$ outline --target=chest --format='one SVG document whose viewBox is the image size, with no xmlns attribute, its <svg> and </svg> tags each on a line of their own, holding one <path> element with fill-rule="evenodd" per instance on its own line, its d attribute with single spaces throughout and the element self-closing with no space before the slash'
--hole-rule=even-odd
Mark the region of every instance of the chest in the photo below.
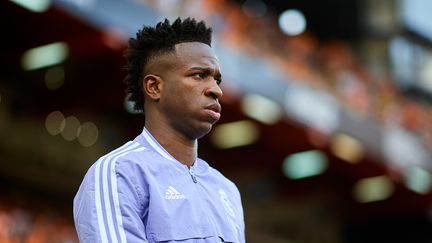
<svg viewBox="0 0 432 243">
<path fill-rule="evenodd" d="M 216 176 L 195 174 L 193 179 L 191 174 L 187 171 L 183 172 L 167 171 L 167 175 L 153 177 L 149 184 L 149 195 L 146 227 L 148 235 L 153 238 L 155 242 L 162 241 L 194 239 L 199 239 L 203 241 L 190 241 L 193 242 L 238 242 L 238 238 L 240 234 L 240 213 L 239 209 L 240 203 L 225 180 Z"/>
</svg>

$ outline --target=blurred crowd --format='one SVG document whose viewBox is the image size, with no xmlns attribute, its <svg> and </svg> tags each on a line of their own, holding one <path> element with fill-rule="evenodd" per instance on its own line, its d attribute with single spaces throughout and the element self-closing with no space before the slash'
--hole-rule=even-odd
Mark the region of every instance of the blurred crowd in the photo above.
<svg viewBox="0 0 432 243">
<path fill-rule="evenodd" d="M 338 40 L 324 42 L 319 40 L 313 33 L 307 31 L 295 36 L 284 35 L 279 29 L 277 16 L 267 11 L 266 15 L 253 14 L 254 8 L 247 11 L 240 5 L 228 0 L 209 0 L 191 3 L 190 1 L 166 0 L 161 1 L 147 0 L 146 3 L 155 8 L 165 16 L 196 16 L 211 22 L 224 44 L 231 46 L 253 57 L 266 60 L 279 68 L 286 76 L 287 82 L 297 82 L 326 91 L 332 94 L 339 100 L 341 105 L 354 112 L 375 120 L 383 126 L 395 126 L 403 128 L 418 136 L 423 144 L 428 148 L 432 149 L 432 113 L 431 104 L 408 98 L 399 91 L 390 75 L 378 78 L 371 75 L 365 66 L 360 63 L 349 43 Z"/>
<path fill-rule="evenodd" d="M 0 242 L 5 243 L 79 243 L 72 220 L 70 209 L 65 210 L 61 209 L 55 201 L 45 203 L 34 198 L 28 195 L 18 195 L 15 193 L 11 196 L 5 196 L 4 192 L 0 204 Z"/>
</svg>

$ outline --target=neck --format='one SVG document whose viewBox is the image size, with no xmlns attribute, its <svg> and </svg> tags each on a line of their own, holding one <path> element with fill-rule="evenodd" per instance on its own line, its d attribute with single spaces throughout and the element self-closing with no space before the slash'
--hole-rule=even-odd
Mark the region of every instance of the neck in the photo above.
<svg viewBox="0 0 432 243">
<path fill-rule="evenodd" d="M 165 150 L 178 161 L 188 166 L 192 166 L 196 160 L 197 154 L 197 140 L 191 140 L 177 131 L 169 127 L 161 126 L 160 123 L 156 125 L 154 123 L 146 121 L 145 127 Z"/>
</svg>

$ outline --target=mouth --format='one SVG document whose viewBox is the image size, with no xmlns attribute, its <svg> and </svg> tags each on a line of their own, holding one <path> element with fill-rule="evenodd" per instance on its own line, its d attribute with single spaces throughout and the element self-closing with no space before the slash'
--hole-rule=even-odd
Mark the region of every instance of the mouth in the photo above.
<svg viewBox="0 0 432 243">
<path fill-rule="evenodd" d="M 220 119 L 221 115 L 221 107 L 220 105 L 215 103 L 216 104 L 212 104 L 206 107 L 205 108 L 205 109 L 207 112 L 212 118 L 215 122 Z"/>
<path fill-rule="evenodd" d="M 221 106 L 219 104 L 215 103 L 212 104 L 204 108 L 207 110 L 208 110 L 212 111 L 216 113 L 221 113 Z"/>
</svg>

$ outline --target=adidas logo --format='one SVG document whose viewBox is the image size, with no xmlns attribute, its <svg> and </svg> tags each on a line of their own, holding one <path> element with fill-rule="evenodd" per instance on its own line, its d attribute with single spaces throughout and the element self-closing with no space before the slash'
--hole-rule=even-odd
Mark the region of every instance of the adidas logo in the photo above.
<svg viewBox="0 0 432 243">
<path fill-rule="evenodd" d="M 170 185 L 166 191 L 165 195 L 165 199 L 170 200 L 186 199 L 186 197 L 175 189 L 175 188 L 171 186 Z"/>
</svg>

